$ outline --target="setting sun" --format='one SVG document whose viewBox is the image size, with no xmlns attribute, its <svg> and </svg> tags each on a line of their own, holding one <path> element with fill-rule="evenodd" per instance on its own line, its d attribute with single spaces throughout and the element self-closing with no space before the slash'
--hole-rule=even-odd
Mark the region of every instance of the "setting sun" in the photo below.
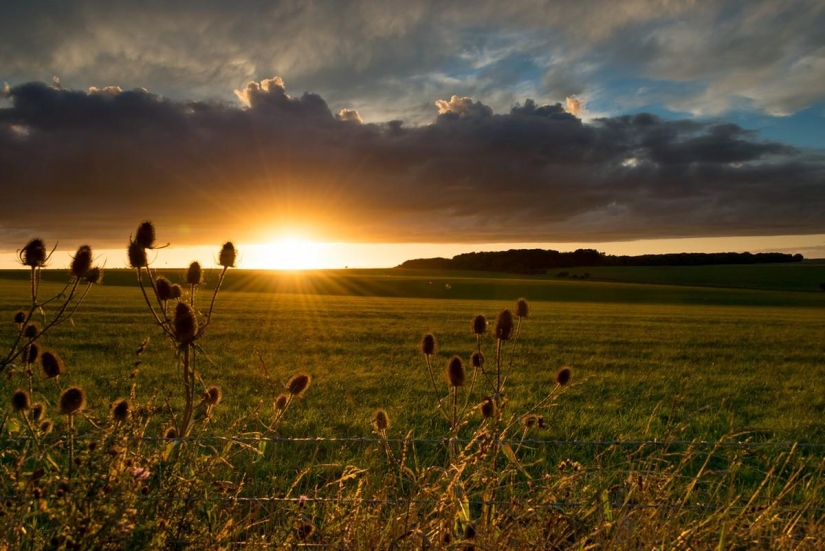
<svg viewBox="0 0 825 551">
<path fill-rule="evenodd" d="M 284 237 L 268 244 L 250 245 L 245 255 L 244 264 L 251 268 L 261 269 L 292 270 L 317 269 L 325 266 L 321 244 L 300 238 L 292 237 Z"/>
</svg>

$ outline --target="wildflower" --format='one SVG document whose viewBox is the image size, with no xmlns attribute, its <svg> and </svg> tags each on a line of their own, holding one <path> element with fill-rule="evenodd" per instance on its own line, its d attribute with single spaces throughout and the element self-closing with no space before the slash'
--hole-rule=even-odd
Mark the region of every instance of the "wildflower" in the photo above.
<svg viewBox="0 0 825 551">
<path fill-rule="evenodd" d="M 111 410 L 112 417 L 114 421 L 121 422 L 127 420 L 131 414 L 132 410 L 130 402 L 126 399 L 122 399 L 114 403 Z"/>
<path fill-rule="evenodd" d="M 85 278 L 88 283 L 95 284 L 99 284 L 102 282 L 103 274 L 103 269 L 99 267 L 92 267 L 86 274 Z"/>
<path fill-rule="evenodd" d="M 475 351 L 471 356 L 471 363 L 474 368 L 483 368 L 484 364 L 484 356 L 481 352 Z"/>
<path fill-rule="evenodd" d="M 281 411 L 285 409 L 288 401 L 288 396 L 285 394 L 281 394 L 276 397 L 274 402 L 274 406 L 277 411 Z"/>
<path fill-rule="evenodd" d="M 130 242 L 128 248 L 128 255 L 129 265 L 133 268 L 139 269 L 148 266 L 148 261 L 146 252 L 144 247 L 142 247 L 138 242 Z"/>
<path fill-rule="evenodd" d="M 164 301 L 168 301 L 171 297 L 171 285 L 168 279 L 162 276 L 156 278 L 155 284 L 157 295 L 159 300 Z"/>
<path fill-rule="evenodd" d="M 210 386 L 206 391 L 203 398 L 204 402 L 211 406 L 219 404 L 222 398 L 222 394 L 221 389 L 217 386 Z"/>
<path fill-rule="evenodd" d="M 25 314 L 23 311 L 19 311 L 15 313 L 14 318 L 14 323 L 18 324 L 19 325 L 23 324 L 25 320 Z"/>
<path fill-rule="evenodd" d="M 494 400 L 488 396 L 482 401 L 480 405 L 480 410 L 483 418 L 490 418 L 494 417 L 496 409 Z"/>
<path fill-rule="evenodd" d="M 143 481 L 150 477 L 151 473 L 148 469 L 141 467 L 137 467 L 132 471 L 132 475 L 135 480 Z"/>
</svg>

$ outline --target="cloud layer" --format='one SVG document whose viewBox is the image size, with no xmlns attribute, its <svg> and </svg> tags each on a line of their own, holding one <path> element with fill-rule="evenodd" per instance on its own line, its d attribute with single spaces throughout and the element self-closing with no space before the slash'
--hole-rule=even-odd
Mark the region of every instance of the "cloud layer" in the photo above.
<svg viewBox="0 0 825 551">
<path fill-rule="evenodd" d="M 560 105 L 526 101 L 498 114 L 483 102 L 458 95 L 430 106 L 432 124 L 409 126 L 394 120 L 364 125 L 355 109 L 335 113 L 319 94 L 289 95 L 280 77 L 251 83 L 236 92 L 243 104 L 170 100 L 141 89 L 123 90 L 112 87 L 84 92 L 36 82 L 9 87 L 4 93 L 8 107 L 0 109 L 0 161 L 3 196 L 0 205 L 0 246 L 14 248 L 33 233 L 51 232 L 46 237 L 119 245 L 141 219 L 152 218 L 176 244 L 214 242 L 229 235 L 239 240 L 258 240 L 257 229 L 282 226 L 321 227 L 325 239 L 410 242 L 526 242 L 603 241 L 663 237 L 821 233 L 825 210 L 825 155 L 767 140 L 733 123 L 666 120 L 650 114 L 601 118 L 585 122 Z"/>
</svg>

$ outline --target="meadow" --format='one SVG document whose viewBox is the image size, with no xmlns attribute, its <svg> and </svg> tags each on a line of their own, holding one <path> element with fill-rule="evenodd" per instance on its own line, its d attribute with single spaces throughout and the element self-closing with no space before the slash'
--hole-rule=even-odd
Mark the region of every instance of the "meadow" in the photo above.
<svg viewBox="0 0 825 551">
<path fill-rule="evenodd" d="M 311 518 L 331 534 L 354 510 L 341 504 L 357 498 L 362 506 L 377 499 L 386 506 L 358 538 L 380 547 L 416 529 L 429 541 L 443 516 L 466 545 L 555 545 L 559 548 L 666 543 L 689 528 L 701 544 L 718 538 L 728 522 L 731 542 L 757 536 L 763 544 L 793 548 L 823 536 L 812 528 L 821 517 L 822 489 L 816 481 L 825 437 L 825 315 L 825 293 L 799 291 L 775 270 L 755 269 L 753 289 L 595 281 L 559 281 L 553 278 L 386 270 L 286 273 L 229 271 L 208 332 L 198 344 L 198 386 L 219 385 L 223 398 L 193 435 L 205 438 L 248 437 L 247 458 L 234 465 L 239 498 L 318 496 Z M 95 286 L 71 321 L 43 335 L 41 347 L 59 352 L 68 369 L 55 386 L 38 381 L 36 397 L 54 404 L 68 385 L 81 385 L 88 393 L 88 424 L 108 417 L 112 401 L 130 397 L 142 437 L 161 438 L 169 425 L 168 409 L 181 411 L 180 368 L 175 349 L 151 319 L 133 271 L 108 271 L 103 285 Z M 481 470 L 470 450 L 489 426 L 475 406 L 493 391 L 481 374 L 470 392 L 470 355 L 479 345 L 490 362 L 498 345 L 491 329 L 477 342 L 472 318 L 483 313 L 491 323 L 520 296 L 529 300 L 531 314 L 521 323 L 518 340 L 504 342 L 504 358 L 513 362 L 504 395 L 507 415 L 542 414 L 541 426 L 518 423 L 509 433 L 511 450 Z M 287 501 L 293 516 L 280 523 L 284 509 L 233 510 L 235 525 L 249 524 L 225 537 L 249 543 L 253 534 L 299 544 L 340 544 L 342 536 L 302 538 L 294 531 L 294 502 Z M 543 525 L 493 531 L 470 539 L 467 526 L 490 529 L 495 522 L 482 520 L 491 491 L 515 507 L 504 516 L 522 519 L 526 512 L 512 500 L 529 494 L 534 480 L 547 481 L 532 514 L 544 499 Z M 438 349 L 432 358 L 440 399 L 451 400 L 443 372 L 450 358 L 458 354 L 468 367 L 467 382 L 456 391 L 457 402 L 467 413 L 456 428 L 440 414 L 419 342 L 425 333 L 435 334 Z M 631 539 L 607 508 L 629 502 L 647 506 L 665 501 L 680 511 L 649 513 L 644 540 Z M 295 373 L 309 373 L 312 385 L 271 432 L 273 402 Z M 30 283 L 19 272 L 0 273 L 0 310 L 11 314 L 25 305 Z M 401 518 L 386 490 L 437 504 L 401 526 L 388 520 Z M 774 525 L 744 513 L 758 494 L 760 508 L 798 506 L 786 517 L 774 509 Z M 660 492 L 629 500 L 627 477 L 654 480 Z M 435 480 L 460 469 L 475 473 L 462 483 L 470 499 L 465 512 L 454 483 Z M 67 273 L 44 270 L 41 293 L 47 297 L 61 289 Z M 205 310 L 217 274 L 209 274 L 195 304 Z M 10 395 L 23 381 L 20 371 L 0 383 L 3 395 Z M 205 444 L 198 454 L 214 457 L 229 463 L 220 445 Z M 0 333 L 0 343 L 11 343 L 18 330 L 9 322 Z M 556 374 L 569 365 L 573 382 L 559 388 Z M 390 427 L 376 429 L 375 414 L 384 409 Z M 171 282 L 185 283 L 185 271 L 164 271 Z M 625 523 L 645 508 L 620 509 Z M 231 471 L 209 464 L 220 481 L 230 477 Z M 95 430 L 78 419 L 78 438 Z M 579 502 L 572 517 L 559 503 Z M 559 524 L 559 532 L 547 529 L 548 514 Z M 152 453 L 161 454 L 169 440 L 161 439 Z M 717 445 L 719 441 L 748 443 L 744 447 Z M 341 494 L 329 505 L 330 487 Z M 400 473 L 408 462 L 415 475 Z M 413 545 L 410 534 L 397 542 Z M 348 477 L 358 484 L 344 490 Z"/>
</svg>

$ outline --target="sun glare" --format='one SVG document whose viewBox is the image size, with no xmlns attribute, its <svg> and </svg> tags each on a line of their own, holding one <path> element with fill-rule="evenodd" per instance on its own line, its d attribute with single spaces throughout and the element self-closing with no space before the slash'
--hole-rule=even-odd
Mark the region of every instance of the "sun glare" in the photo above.
<svg viewBox="0 0 825 551">
<path fill-rule="evenodd" d="M 312 241 L 290 237 L 285 237 L 268 244 L 254 245 L 248 247 L 244 264 L 248 267 L 258 269 L 291 270 L 317 269 L 325 266 L 320 244 Z"/>
</svg>

